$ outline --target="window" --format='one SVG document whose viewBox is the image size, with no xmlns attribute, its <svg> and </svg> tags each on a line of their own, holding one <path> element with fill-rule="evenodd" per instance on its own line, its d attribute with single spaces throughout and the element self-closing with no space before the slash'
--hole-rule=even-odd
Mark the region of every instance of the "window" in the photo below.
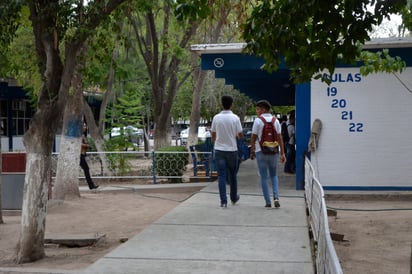
<svg viewBox="0 0 412 274">
<path fill-rule="evenodd" d="M 10 134 L 13 136 L 23 135 L 28 129 L 30 120 L 33 114 L 29 102 L 26 100 L 13 100 L 9 101 L 5 100 L 0 100 L 0 121 L 1 135 L 6 136 Z M 10 104 L 7 103 L 10 102 Z"/>
</svg>

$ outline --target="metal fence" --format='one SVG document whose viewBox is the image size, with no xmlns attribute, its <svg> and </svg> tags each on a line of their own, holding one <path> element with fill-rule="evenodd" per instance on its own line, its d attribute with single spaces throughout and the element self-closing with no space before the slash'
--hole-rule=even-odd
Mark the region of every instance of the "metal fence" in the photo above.
<svg viewBox="0 0 412 274">
<path fill-rule="evenodd" d="M 213 165 L 211 161 L 211 152 L 200 152 L 196 151 L 178 152 L 144 151 L 117 151 L 115 152 L 88 152 L 86 158 L 88 164 L 90 169 L 90 173 L 93 179 L 100 180 L 132 181 L 137 180 L 155 184 L 163 181 L 182 182 L 213 181 L 215 174 L 212 170 Z M 52 177 L 56 177 L 56 172 L 58 157 L 59 153 L 53 153 Z M 79 178 L 84 178 L 83 170 L 79 167 Z"/>
<path fill-rule="evenodd" d="M 316 267 L 317 273 L 328 274 L 339 274 L 343 273 L 341 266 L 332 241 L 329 228 L 326 204 L 324 197 L 324 192 L 321 184 L 315 175 L 314 169 L 309 159 L 305 156 L 305 191 L 306 201 L 309 213 L 309 220 L 315 243 Z"/>
</svg>

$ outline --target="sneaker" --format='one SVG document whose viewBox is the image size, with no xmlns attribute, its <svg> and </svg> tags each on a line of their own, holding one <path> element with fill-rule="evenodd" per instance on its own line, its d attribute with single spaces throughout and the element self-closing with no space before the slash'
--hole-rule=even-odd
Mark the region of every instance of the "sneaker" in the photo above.
<svg viewBox="0 0 412 274">
<path fill-rule="evenodd" d="M 223 208 L 227 208 L 227 203 L 221 203 L 220 207 Z"/>
<path fill-rule="evenodd" d="M 235 201 L 232 201 L 232 205 L 234 205 L 239 201 L 240 197 L 238 194 L 237 197 Z"/>
<path fill-rule="evenodd" d="M 271 208 L 272 207 L 271 204 L 267 204 L 266 203 L 265 208 Z"/>
<path fill-rule="evenodd" d="M 279 200 L 277 199 L 275 199 L 274 202 L 274 206 L 275 208 L 279 208 L 280 206 Z"/>
</svg>

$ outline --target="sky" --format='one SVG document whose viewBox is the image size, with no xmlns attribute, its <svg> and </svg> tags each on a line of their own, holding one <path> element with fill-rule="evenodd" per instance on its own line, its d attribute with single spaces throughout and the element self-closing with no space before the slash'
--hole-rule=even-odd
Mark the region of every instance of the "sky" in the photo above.
<svg viewBox="0 0 412 274">
<path fill-rule="evenodd" d="M 385 19 L 384 20 L 382 24 L 377 29 L 376 33 L 373 34 L 373 37 L 377 38 L 381 38 L 392 37 L 394 35 L 398 36 L 398 27 L 401 23 L 402 21 L 401 16 L 397 15 L 391 15 L 391 20 Z"/>
</svg>

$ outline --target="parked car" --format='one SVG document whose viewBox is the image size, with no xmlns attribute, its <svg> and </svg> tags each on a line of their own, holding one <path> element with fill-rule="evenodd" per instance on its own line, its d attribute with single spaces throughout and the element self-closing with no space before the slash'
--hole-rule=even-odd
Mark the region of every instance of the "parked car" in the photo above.
<svg viewBox="0 0 412 274">
<path fill-rule="evenodd" d="M 123 127 L 123 135 L 128 138 L 128 141 L 139 146 L 143 139 L 143 129 L 141 129 L 128 125 L 130 126 Z M 122 135 L 121 128 L 119 127 L 115 127 L 111 129 L 111 138 L 120 136 Z"/>
<path fill-rule="evenodd" d="M 210 137 L 210 132 L 208 128 L 204 126 L 200 126 L 199 128 L 198 126 L 198 140 L 201 141 L 205 141 L 207 137 Z M 187 143 L 189 132 L 189 127 L 180 132 L 180 136 L 181 142 L 182 145 L 186 145 Z"/>
</svg>

